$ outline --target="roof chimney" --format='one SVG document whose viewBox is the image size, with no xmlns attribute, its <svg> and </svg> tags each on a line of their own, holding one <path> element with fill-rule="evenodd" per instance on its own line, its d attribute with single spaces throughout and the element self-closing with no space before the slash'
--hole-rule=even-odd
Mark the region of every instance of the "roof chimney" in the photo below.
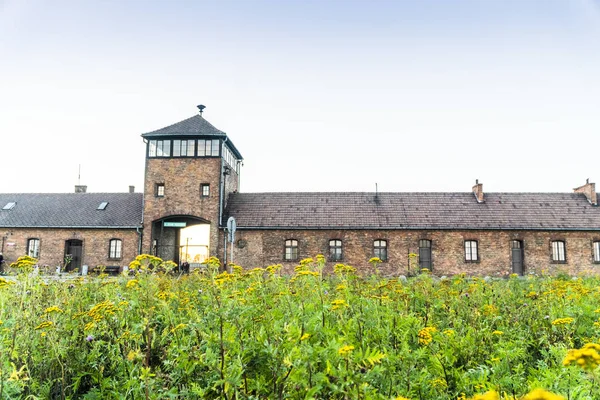
<svg viewBox="0 0 600 400">
<path fill-rule="evenodd" d="M 199 110 L 200 115 L 202 116 L 203 110 L 207 107 L 203 105 L 198 105 L 197 107 Z"/>
<path fill-rule="evenodd" d="M 472 191 L 476 198 L 478 203 L 485 203 L 483 190 L 482 185 L 476 178 L 476 182 L 472 189 Z"/>
<path fill-rule="evenodd" d="M 129 188 L 129 193 L 134 193 L 135 191 L 135 186 L 130 185 Z"/>
<path fill-rule="evenodd" d="M 86 193 L 87 190 L 87 186 L 85 185 L 75 185 L 75 193 Z"/>
<path fill-rule="evenodd" d="M 585 185 L 579 187 L 574 189 L 575 194 L 576 193 L 583 193 L 586 197 L 587 199 L 592 205 L 596 206 L 598 205 L 597 200 L 597 195 L 595 189 L 595 183 L 590 183 L 588 178 Z"/>
</svg>

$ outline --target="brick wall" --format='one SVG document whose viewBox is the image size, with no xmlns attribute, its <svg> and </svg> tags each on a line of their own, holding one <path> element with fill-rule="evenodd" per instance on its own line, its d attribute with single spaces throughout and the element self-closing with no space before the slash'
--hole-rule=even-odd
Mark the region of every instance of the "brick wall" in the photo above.
<svg viewBox="0 0 600 400">
<path fill-rule="evenodd" d="M 65 248 L 65 241 L 73 239 L 82 240 L 83 246 L 82 265 L 93 267 L 100 265 L 128 265 L 137 255 L 139 237 L 135 229 L 52 229 L 10 228 L 4 234 L 4 249 L 3 254 L 7 265 L 26 254 L 28 238 L 36 238 L 40 240 L 39 266 L 47 265 L 51 267 L 56 267 L 64 260 Z M 110 239 L 120 239 L 122 243 L 122 258 L 114 260 L 109 259 L 109 243 Z"/>
<path fill-rule="evenodd" d="M 222 246 L 219 236 L 218 226 L 219 222 L 219 194 L 221 159 L 217 157 L 213 158 L 146 158 L 145 194 L 144 205 L 144 235 L 142 251 L 150 253 L 151 249 L 151 225 L 155 220 L 172 215 L 186 215 L 199 217 L 210 223 L 210 254 L 214 256 L 218 255 Z M 238 189 L 238 174 L 232 169 L 226 179 L 225 195 Z M 155 187 L 156 183 L 165 183 L 165 197 L 155 197 Z M 207 182 L 210 186 L 210 197 L 204 197 L 200 196 L 200 186 L 200 185 Z"/>
<path fill-rule="evenodd" d="M 262 267 L 272 264 L 283 264 L 285 273 L 291 273 L 298 262 L 285 262 L 283 259 L 285 239 L 298 239 L 299 258 L 313 257 L 317 254 L 328 255 L 328 244 L 330 239 L 341 239 L 343 243 L 344 263 L 352 265 L 364 273 L 369 273 L 372 269 L 368 261 L 373 255 L 373 241 L 380 239 L 388 240 L 388 260 L 379 267 L 383 273 L 389 275 L 407 274 L 408 257 L 410 253 L 418 254 L 419 239 L 428 239 L 432 241 L 433 273 L 439 276 L 461 273 L 483 276 L 505 276 L 512 273 L 511 254 L 511 240 L 522 240 L 524 250 L 524 273 L 545 271 L 551 273 L 565 272 L 574 274 L 583 273 L 597 273 L 600 269 L 600 264 L 593 264 L 592 242 L 600 239 L 600 232 L 496 231 L 433 231 L 363 230 L 322 230 L 317 231 L 291 230 L 269 230 L 259 231 L 237 230 L 236 241 L 242 240 L 245 247 L 241 248 L 236 244 L 234 251 L 234 261 L 245 268 Z M 566 263 L 552 263 L 551 258 L 551 244 L 552 240 L 563 240 L 566 244 Z M 479 262 L 465 262 L 464 240 L 478 240 Z M 335 262 L 329 262 L 326 268 L 331 269 Z"/>
</svg>

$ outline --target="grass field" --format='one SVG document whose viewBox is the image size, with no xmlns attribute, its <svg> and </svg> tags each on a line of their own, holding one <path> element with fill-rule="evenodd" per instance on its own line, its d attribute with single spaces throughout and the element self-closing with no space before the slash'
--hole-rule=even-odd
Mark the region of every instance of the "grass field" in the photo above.
<svg viewBox="0 0 600 400">
<path fill-rule="evenodd" d="M 136 276 L 104 277 L 48 282 L 27 272 L 34 261 L 25 259 L 18 267 L 22 272 L 13 283 L 0 277 L 0 398 L 81 399 L 193 399 L 499 399 L 600 399 L 600 388 L 597 376 L 600 328 L 600 279 L 591 277 L 579 278 L 545 276 L 491 280 L 458 276 L 441 280 L 426 273 L 407 280 L 357 276 L 351 266 L 338 264 L 333 275 L 322 276 L 323 257 L 301 261 L 292 277 L 279 276 L 280 265 L 246 271 L 235 265 L 231 274 L 219 272 L 217 260 L 211 259 L 206 272 L 179 277 L 156 270 L 169 270 L 173 265 L 150 256 L 141 256 L 132 263 Z"/>
</svg>

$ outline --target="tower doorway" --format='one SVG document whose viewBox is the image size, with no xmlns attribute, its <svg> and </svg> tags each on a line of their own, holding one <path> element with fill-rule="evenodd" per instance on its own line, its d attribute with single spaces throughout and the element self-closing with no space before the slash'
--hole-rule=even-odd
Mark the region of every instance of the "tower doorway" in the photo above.
<svg viewBox="0 0 600 400">
<path fill-rule="evenodd" d="M 153 221 L 152 234 L 152 242 L 151 254 L 152 254 L 164 260 L 170 260 L 179 265 L 184 262 L 188 262 L 192 268 L 198 266 L 202 263 L 209 257 L 210 241 L 210 222 L 195 217 L 187 216 L 172 216 Z"/>
</svg>

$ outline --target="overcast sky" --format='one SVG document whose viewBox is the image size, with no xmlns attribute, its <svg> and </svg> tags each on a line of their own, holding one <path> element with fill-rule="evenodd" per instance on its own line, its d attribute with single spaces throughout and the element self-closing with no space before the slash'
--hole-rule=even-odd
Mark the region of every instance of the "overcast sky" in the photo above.
<svg viewBox="0 0 600 400">
<path fill-rule="evenodd" d="M 487 192 L 567 192 L 589 180 L 600 183 L 600 0 L 394 1 L 279 1 L 121 1 L 0 0 L 0 192 L 72 192 L 81 166 L 81 182 L 92 192 L 125 192 L 129 184 L 142 191 L 145 148 L 140 134 L 167 126 L 197 114 L 196 104 L 207 105 L 203 116 L 230 137 L 245 158 L 240 180 L 242 192 L 287 191 L 374 191 L 377 182 L 380 191 L 468 191 L 478 178 Z"/>
</svg>

